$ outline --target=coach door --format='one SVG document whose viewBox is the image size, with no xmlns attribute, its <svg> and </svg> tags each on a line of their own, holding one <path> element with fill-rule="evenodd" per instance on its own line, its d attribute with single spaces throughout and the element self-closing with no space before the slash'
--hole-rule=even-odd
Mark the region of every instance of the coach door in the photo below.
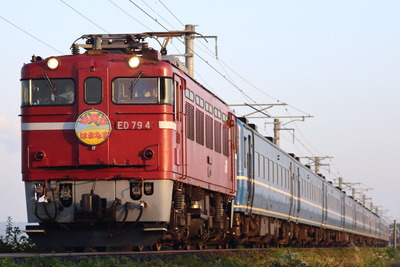
<svg viewBox="0 0 400 267">
<path fill-rule="evenodd" d="M 296 215 L 297 219 L 299 218 L 301 209 L 301 194 L 300 196 L 301 190 L 301 186 L 300 181 L 301 183 L 300 172 L 299 167 L 297 167 L 297 171 L 296 179 L 295 184 L 296 182 L 296 191 L 297 191 L 295 195 L 297 196 L 297 210 Z"/>
<path fill-rule="evenodd" d="M 289 214 L 288 212 L 289 219 L 294 218 L 298 219 L 298 218 L 300 211 L 300 177 L 299 168 L 296 169 L 296 168 L 295 164 L 291 162 L 290 165 L 290 197 L 289 210 Z"/>
<path fill-rule="evenodd" d="M 108 138 L 111 132 L 111 123 L 109 119 L 109 102 L 106 100 L 110 99 L 108 82 L 108 68 L 104 71 L 98 71 L 97 76 L 92 72 L 90 67 L 83 67 L 78 70 L 78 83 L 79 88 L 77 98 L 77 119 L 75 128 L 77 136 L 80 141 L 78 145 L 78 165 L 106 165 L 110 164 L 109 159 L 109 145 Z"/>
<path fill-rule="evenodd" d="M 342 194 L 341 199 L 341 224 L 344 229 L 346 222 L 346 220 L 345 222 L 346 218 L 346 201 L 345 194 Z"/>
<path fill-rule="evenodd" d="M 255 183 L 254 182 L 254 140 L 252 132 L 246 137 L 245 138 L 245 168 L 247 164 L 247 171 L 246 176 L 248 177 L 247 184 L 247 208 L 246 212 L 248 213 L 252 213 L 253 204 L 254 198 Z"/>
<path fill-rule="evenodd" d="M 323 226 L 325 225 L 327 220 L 328 214 L 328 199 L 327 186 L 323 181 L 323 193 L 322 210 L 322 222 Z"/>
<path fill-rule="evenodd" d="M 295 204 L 294 200 L 295 190 L 296 185 L 295 184 L 295 167 L 293 163 L 291 161 L 289 169 L 290 173 L 290 194 L 289 205 L 288 220 L 290 220 L 293 215 L 295 208 Z"/>
</svg>

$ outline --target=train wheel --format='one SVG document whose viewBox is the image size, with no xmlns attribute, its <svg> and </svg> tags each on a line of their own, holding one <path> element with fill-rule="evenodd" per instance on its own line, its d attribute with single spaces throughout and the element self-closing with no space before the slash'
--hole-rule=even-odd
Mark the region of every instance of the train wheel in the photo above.
<svg viewBox="0 0 400 267">
<path fill-rule="evenodd" d="M 140 252 L 144 250 L 144 246 L 136 246 L 132 249 L 135 251 L 139 251 Z"/>
<path fill-rule="evenodd" d="M 218 246 L 218 249 L 229 249 L 229 243 L 224 243 L 226 244 L 222 244 Z"/>
<path fill-rule="evenodd" d="M 205 248 L 205 247 L 204 243 L 200 242 L 198 243 L 196 243 L 196 249 L 201 250 Z"/>
<path fill-rule="evenodd" d="M 151 247 L 153 251 L 160 251 L 162 247 L 162 243 L 160 242 L 156 242 L 156 243 L 151 246 L 153 247 Z"/>
</svg>

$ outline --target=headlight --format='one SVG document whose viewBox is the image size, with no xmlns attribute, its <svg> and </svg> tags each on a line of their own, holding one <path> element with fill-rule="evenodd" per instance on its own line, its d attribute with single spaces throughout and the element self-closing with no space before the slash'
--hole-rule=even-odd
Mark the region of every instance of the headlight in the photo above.
<svg viewBox="0 0 400 267">
<path fill-rule="evenodd" d="M 148 149 L 144 151 L 143 154 L 143 158 L 147 160 L 151 159 L 153 157 L 154 153 L 151 149 Z"/>
<path fill-rule="evenodd" d="M 140 61 L 139 57 L 134 56 L 134 57 L 129 58 L 128 63 L 129 67 L 132 68 L 136 68 L 140 65 Z"/>
<path fill-rule="evenodd" d="M 58 68 L 60 64 L 59 60 L 57 58 L 53 57 L 52 57 L 48 59 L 47 62 L 47 67 L 52 70 L 54 70 Z"/>
<path fill-rule="evenodd" d="M 45 152 L 41 151 L 37 151 L 34 156 L 36 160 L 40 161 L 44 159 L 46 156 Z"/>
</svg>

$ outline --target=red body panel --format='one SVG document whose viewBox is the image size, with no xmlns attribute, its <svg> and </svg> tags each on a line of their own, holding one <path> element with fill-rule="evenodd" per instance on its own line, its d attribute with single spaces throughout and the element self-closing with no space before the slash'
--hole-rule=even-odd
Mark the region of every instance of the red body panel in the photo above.
<svg viewBox="0 0 400 267">
<path fill-rule="evenodd" d="M 187 102 L 184 91 L 187 87 L 226 114 L 230 111 L 225 104 L 168 62 L 144 60 L 138 69 L 129 69 L 126 63 L 128 55 L 110 54 L 92 56 L 81 54 L 59 57 L 60 67 L 55 70 L 48 70 L 44 61 L 25 65 L 22 70 L 22 79 L 42 79 L 45 72 L 50 79 L 69 78 L 74 79 L 76 88 L 74 105 L 60 106 L 30 106 L 21 108 L 22 136 L 22 172 L 24 181 L 62 179 L 82 180 L 87 179 L 171 179 L 232 195 L 235 190 L 234 167 L 234 157 L 232 151 L 232 135 L 230 135 L 229 156 L 224 155 L 186 138 L 186 116 L 183 104 Z M 172 77 L 176 86 L 175 105 L 120 105 L 112 103 L 112 80 L 118 77 L 135 77 L 142 71 L 141 77 Z M 73 126 L 81 113 L 91 109 L 103 112 L 110 120 L 112 129 L 108 139 L 104 143 L 94 146 L 83 144 L 77 137 Z M 84 101 L 84 81 L 89 77 L 99 77 L 102 82 L 102 102 L 93 106 Z M 147 148 L 154 152 L 152 159 L 144 159 L 143 153 Z M 46 154 L 43 160 L 36 159 L 34 154 L 41 150 Z M 212 118 L 220 121 L 222 126 L 228 128 L 227 124 L 220 119 Z M 27 126 L 35 125 L 34 131 Z M 50 129 L 56 124 L 58 129 Z"/>
</svg>

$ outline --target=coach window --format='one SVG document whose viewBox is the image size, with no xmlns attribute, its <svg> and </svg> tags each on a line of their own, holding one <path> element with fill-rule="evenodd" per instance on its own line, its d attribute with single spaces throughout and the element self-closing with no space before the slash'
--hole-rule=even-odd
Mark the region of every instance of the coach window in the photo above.
<svg viewBox="0 0 400 267">
<path fill-rule="evenodd" d="M 72 105 L 75 101 L 75 82 L 71 79 L 52 79 L 47 76 L 43 79 L 27 80 L 21 80 L 22 98 L 21 104 L 23 107 L 28 106 L 51 106 Z"/>
<path fill-rule="evenodd" d="M 96 77 L 90 77 L 85 80 L 84 89 L 84 94 L 85 102 L 92 105 L 101 103 L 102 99 L 102 82 L 100 78 Z"/>
</svg>

